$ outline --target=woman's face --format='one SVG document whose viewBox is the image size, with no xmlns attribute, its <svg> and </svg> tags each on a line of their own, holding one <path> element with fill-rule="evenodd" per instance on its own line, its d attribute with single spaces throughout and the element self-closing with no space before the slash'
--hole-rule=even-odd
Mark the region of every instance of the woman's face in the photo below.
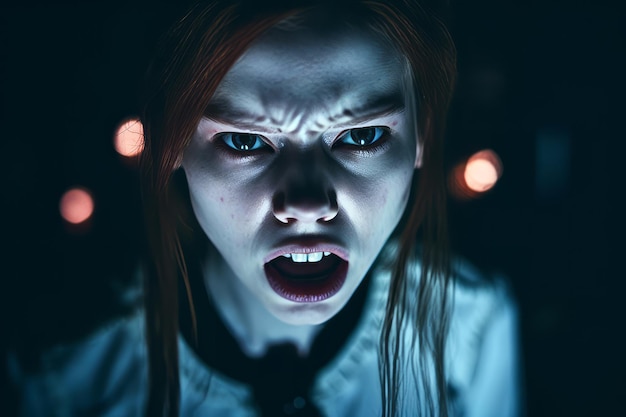
<svg viewBox="0 0 626 417">
<path fill-rule="evenodd" d="M 221 83 L 209 106 L 209 116 L 202 119 L 183 158 L 183 168 L 188 181 L 192 206 L 199 223 L 219 253 L 216 259 L 230 274 L 208 278 L 234 280 L 233 289 L 242 286 L 276 317 L 290 324 L 317 324 L 328 320 L 344 306 L 363 279 L 404 212 L 410 192 L 412 177 L 419 155 L 412 90 L 405 60 L 375 34 L 338 25 L 287 31 L 274 29 L 254 43 L 231 69 Z"/>
</svg>

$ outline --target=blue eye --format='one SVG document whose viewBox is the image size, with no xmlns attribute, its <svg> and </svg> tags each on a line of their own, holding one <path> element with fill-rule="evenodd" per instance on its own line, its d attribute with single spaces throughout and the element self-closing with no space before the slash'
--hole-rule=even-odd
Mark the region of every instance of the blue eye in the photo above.
<svg viewBox="0 0 626 417">
<path fill-rule="evenodd" d="M 339 143 L 349 145 L 360 147 L 366 147 L 375 143 L 387 132 L 383 127 L 367 127 L 363 128 L 351 129 L 344 133 L 338 140 Z"/>
<path fill-rule="evenodd" d="M 260 135 L 255 134 L 243 133 L 225 133 L 221 135 L 221 139 L 228 147 L 241 152 L 246 152 L 258 150 L 264 148 L 268 146 Z"/>
</svg>

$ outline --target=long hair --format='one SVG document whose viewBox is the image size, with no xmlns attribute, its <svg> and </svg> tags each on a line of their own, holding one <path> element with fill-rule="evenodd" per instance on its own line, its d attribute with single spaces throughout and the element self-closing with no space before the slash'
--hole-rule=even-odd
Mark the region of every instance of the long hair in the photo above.
<svg viewBox="0 0 626 417">
<path fill-rule="evenodd" d="M 267 1 L 256 7 L 246 1 L 217 0 L 202 4 L 196 4 L 174 25 L 163 39 L 146 77 L 144 110 L 142 116 L 146 146 L 141 157 L 141 177 L 147 236 L 151 255 L 144 283 L 146 328 L 149 368 L 148 416 L 178 416 L 180 393 L 177 342 L 179 328 L 178 315 L 178 284 L 182 280 L 191 309 L 191 319 L 194 324 L 193 303 L 180 236 L 178 198 L 172 177 L 181 164 L 182 155 L 220 82 L 235 62 L 261 34 L 287 18 L 298 16 L 315 6 L 340 7 L 345 14 L 356 13 L 367 18 L 371 28 L 387 38 L 409 62 L 415 88 L 419 140 L 423 148 L 421 169 L 413 183 L 411 197 L 399 229 L 399 245 L 392 267 L 392 275 L 380 346 L 380 367 L 383 416 L 395 416 L 398 412 L 403 332 L 408 321 L 416 325 L 422 377 L 426 390 L 426 413 L 432 415 L 438 410 L 441 416 L 447 416 L 444 367 L 444 349 L 447 330 L 446 297 L 449 278 L 446 255 L 445 188 L 443 168 L 443 138 L 446 114 L 452 94 L 455 76 L 455 50 L 448 31 L 432 11 L 415 1 L 338 0 L 332 1 Z M 412 264 L 415 258 L 417 234 L 421 240 L 422 271 L 417 289 L 409 284 Z M 431 381 L 432 370 L 436 380 Z"/>
</svg>

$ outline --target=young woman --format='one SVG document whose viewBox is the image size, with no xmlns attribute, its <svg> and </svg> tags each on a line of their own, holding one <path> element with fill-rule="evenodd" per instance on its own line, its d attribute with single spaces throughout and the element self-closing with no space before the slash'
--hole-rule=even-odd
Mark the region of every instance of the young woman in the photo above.
<svg viewBox="0 0 626 417">
<path fill-rule="evenodd" d="M 514 311 L 500 282 L 481 278 L 467 266 L 448 261 L 445 249 L 445 194 L 442 152 L 445 117 L 455 79 L 455 52 L 449 34 L 433 10 L 415 1 L 270 1 L 259 4 L 226 0 L 197 4 L 168 32 L 148 73 L 144 116 L 145 148 L 142 157 L 142 177 L 151 260 L 145 269 L 145 324 L 136 318 L 119 322 L 95 335 L 88 343 L 66 349 L 55 367 L 64 378 L 57 388 L 68 395 L 62 405 L 70 415 L 97 411 L 97 415 L 238 416 L 412 416 L 416 415 L 511 416 L 517 414 Z M 47 395 L 27 384 L 30 388 L 25 398 Z M 60 404 L 39 400 L 50 411 Z"/>
</svg>

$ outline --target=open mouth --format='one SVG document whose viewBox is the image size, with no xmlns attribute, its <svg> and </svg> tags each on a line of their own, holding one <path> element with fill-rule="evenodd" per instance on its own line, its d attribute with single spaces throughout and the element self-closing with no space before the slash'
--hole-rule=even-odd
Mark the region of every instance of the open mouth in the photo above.
<svg viewBox="0 0 626 417">
<path fill-rule="evenodd" d="M 344 284 L 348 268 L 348 262 L 331 252 L 313 252 L 309 253 L 291 253 L 279 256 L 271 260 L 264 265 L 266 276 L 271 287 L 280 296 L 294 302 L 316 302 L 324 300 L 336 294 Z"/>
</svg>

